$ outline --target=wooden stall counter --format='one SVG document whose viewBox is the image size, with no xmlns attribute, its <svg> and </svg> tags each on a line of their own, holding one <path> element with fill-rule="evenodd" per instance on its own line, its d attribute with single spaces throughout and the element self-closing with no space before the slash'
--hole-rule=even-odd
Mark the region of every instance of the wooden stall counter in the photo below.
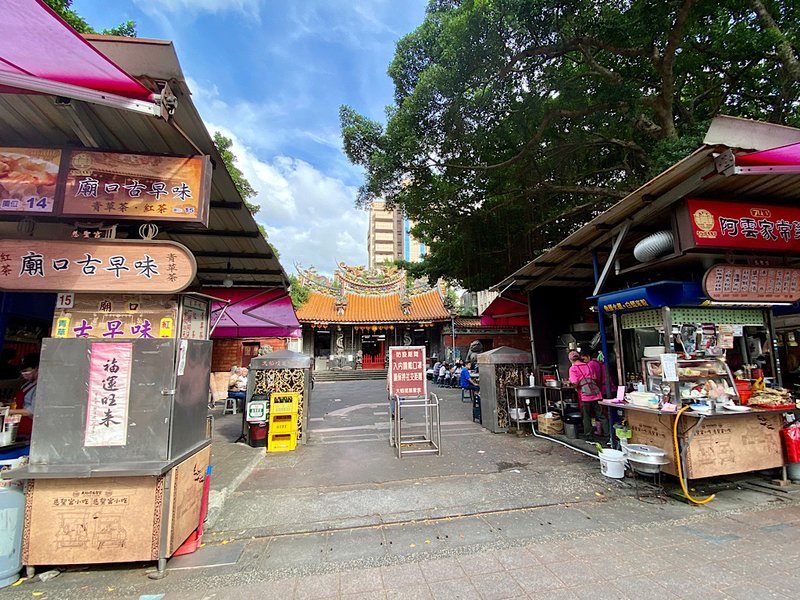
<svg viewBox="0 0 800 600">
<path fill-rule="evenodd" d="M 165 559 L 173 554 L 199 525 L 205 475 L 210 462 L 211 446 L 207 445 L 163 474 L 155 476 L 136 476 L 32 479 L 28 481 L 23 542 L 23 562 L 26 566 L 151 561 L 159 561 L 161 567 Z"/>
<path fill-rule="evenodd" d="M 684 466 L 688 480 L 734 474 L 782 467 L 784 463 L 780 434 L 782 426 L 782 412 L 754 408 L 747 412 L 715 412 L 709 415 L 689 411 L 683 412 L 678 425 L 678 438 L 685 455 Z M 662 471 L 677 476 L 676 459 L 673 440 L 673 429 L 676 413 L 658 411 L 642 407 L 604 402 L 607 406 L 624 410 L 626 419 L 632 433 L 630 443 L 653 445 L 665 450 L 670 463 L 663 466 Z"/>
</svg>

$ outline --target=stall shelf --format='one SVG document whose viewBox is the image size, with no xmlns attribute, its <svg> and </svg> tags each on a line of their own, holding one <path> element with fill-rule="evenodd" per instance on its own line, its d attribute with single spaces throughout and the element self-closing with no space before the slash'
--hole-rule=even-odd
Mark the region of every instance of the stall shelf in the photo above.
<svg viewBox="0 0 800 600">
<path fill-rule="evenodd" d="M 664 392 L 664 386 L 668 386 L 673 399 L 678 399 L 683 402 L 689 402 L 695 400 L 701 400 L 707 397 L 707 393 L 703 391 L 692 392 L 692 388 L 711 382 L 715 385 L 724 387 L 726 396 L 739 398 L 733 375 L 724 360 L 714 357 L 695 359 L 677 359 L 677 382 L 670 382 L 664 381 L 661 359 L 647 358 L 642 359 L 642 372 L 645 378 L 646 391 L 660 394 Z"/>
<path fill-rule="evenodd" d="M 480 394 L 482 422 L 483 426 L 495 433 L 502 433 L 508 431 L 509 423 L 506 402 L 506 386 L 518 386 L 528 380 L 527 376 L 532 364 L 532 357 L 531 353 L 505 346 L 501 346 L 492 350 L 479 354 L 477 360 L 480 370 Z"/>
</svg>

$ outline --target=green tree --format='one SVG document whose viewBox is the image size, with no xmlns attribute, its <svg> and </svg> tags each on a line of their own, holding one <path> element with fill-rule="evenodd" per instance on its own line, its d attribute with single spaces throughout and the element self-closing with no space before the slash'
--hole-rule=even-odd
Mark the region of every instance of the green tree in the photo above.
<svg viewBox="0 0 800 600">
<path fill-rule="evenodd" d="M 221 157 L 223 162 L 248 210 L 254 215 L 260 210 L 260 206 L 248 201 L 255 197 L 257 193 L 250 183 L 244 176 L 240 169 L 235 164 L 237 158 L 231 149 L 233 143 L 232 139 L 228 138 L 217 131 L 213 135 L 213 141 Z"/>
<path fill-rule="evenodd" d="M 307 302 L 311 293 L 308 288 L 301 285 L 298 277 L 294 275 L 290 275 L 290 295 L 293 306 L 295 309 L 299 308 Z"/>
<path fill-rule="evenodd" d="M 47 5 L 51 8 L 74 29 L 80 33 L 99 33 L 71 8 L 72 0 L 44 0 Z M 105 35 L 111 35 L 133 37 L 137 37 L 136 25 L 134 21 L 129 20 L 111 29 L 105 29 L 100 32 Z"/>
<path fill-rule="evenodd" d="M 791 125 L 800 125 L 799 3 L 785 0 L 431 0 L 423 24 L 399 41 L 389 72 L 395 87 L 394 102 L 383 125 L 345 106 L 339 110 L 344 147 L 350 161 L 366 170 L 357 202 L 363 206 L 378 198 L 403 208 L 416 224 L 412 234 L 430 247 L 421 268 L 430 276 L 456 280 L 469 289 L 480 289 L 500 279 L 558 241 L 651 177 L 699 146 L 710 118 L 721 113 Z"/>
</svg>

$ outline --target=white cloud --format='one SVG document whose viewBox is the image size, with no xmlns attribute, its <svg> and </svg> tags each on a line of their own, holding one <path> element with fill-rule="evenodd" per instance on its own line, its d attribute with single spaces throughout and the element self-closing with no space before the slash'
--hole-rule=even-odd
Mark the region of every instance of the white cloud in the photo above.
<svg viewBox="0 0 800 600">
<path fill-rule="evenodd" d="M 280 252 L 281 262 L 287 272 L 293 272 L 295 263 L 306 267 L 314 265 L 320 273 L 331 273 L 339 261 L 352 264 L 366 264 L 367 213 L 354 208 L 356 189 L 345 184 L 342 180 L 325 174 L 303 160 L 280 155 L 264 161 L 233 132 L 225 127 L 209 124 L 210 131 L 218 131 L 233 140 L 232 149 L 237 158 L 236 164 L 259 194 L 252 201 L 262 207 L 255 217 L 266 229 L 270 241 Z"/>
<path fill-rule="evenodd" d="M 151 0 L 134 0 L 135 5 L 144 13 L 153 16 L 172 16 L 179 15 L 183 18 L 190 18 L 202 13 L 216 14 L 226 12 L 236 12 L 252 18 L 259 19 L 261 0 L 159 0 L 155 3 Z"/>
</svg>

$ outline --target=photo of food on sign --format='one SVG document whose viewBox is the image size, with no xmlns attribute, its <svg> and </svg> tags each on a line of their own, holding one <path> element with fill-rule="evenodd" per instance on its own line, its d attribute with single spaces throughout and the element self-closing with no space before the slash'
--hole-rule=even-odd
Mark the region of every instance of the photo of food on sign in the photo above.
<svg viewBox="0 0 800 600">
<path fill-rule="evenodd" d="M 206 157 L 185 157 L 81 151 L 72 151 L 69 157 L 62 214 L 87 216 L 112 215 L 116 218 L 159 220 L 202 220 L 206 213 L 209 191 L 210 168 Z"/>
<path fill-rule="evenodd" d="M 0 212 L 53 212 L 61 154 L 61 150 L 45 149 L 0 148 Z"/>
</svg>

